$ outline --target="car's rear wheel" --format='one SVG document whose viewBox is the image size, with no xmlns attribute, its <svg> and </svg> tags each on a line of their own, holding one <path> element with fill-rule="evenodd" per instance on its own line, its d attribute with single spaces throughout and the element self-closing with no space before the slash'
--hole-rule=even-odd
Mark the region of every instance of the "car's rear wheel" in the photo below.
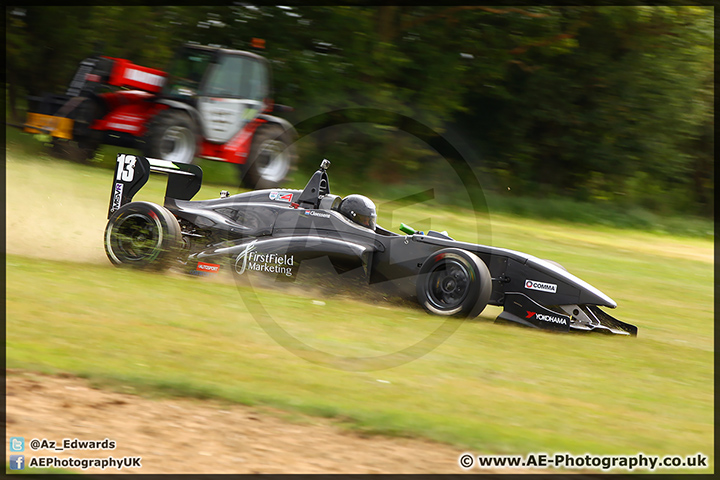
<svg viewBox="0 0 720 480">
<path fill-rule="evenodd" d="M 188 164 L 193 162 L 196 154 L 199 141 L 199 131 L 198 127 L 188 114 L 180 110 L 172 109 L 166 109 L 157 114 L 150 122 L 144 140 L 145 144 L 142 149 L 145 156 L 175 162 Z"/>
<path fill-rule="evenodd" d="M 266 125 L 259 126 L 254 135 L 248 160 L 242 171 L 241 181 L 245 187 L 256 189 L 273 188 L 280 185 L 296 162 L 297 156 L 291 133 L 278 125 Z"/>
<path fill-rule="evenodd" d="M 118 209 L 110 218 L 105 230 L 105 250 L 108 257 L 115 266 L 125 266 L 159 271 L 167 268 L 176 259 L 182 242 L 180 225 L 170 211 L 163 207 L 149 202 L 131 202 Z"/>
<path fill-rule="evenodd" d="M 425 260 L 418 274 L 416 288 L 418 302 L 430 313 L 445 316 L 467 317 L 472 318 L 477 316 L 482 312 L 489 301 L 492 289 L 490 272 L 484 262 L 474 254 L 460 249 L 448 248 L 434 253 Z"/>
</svg>

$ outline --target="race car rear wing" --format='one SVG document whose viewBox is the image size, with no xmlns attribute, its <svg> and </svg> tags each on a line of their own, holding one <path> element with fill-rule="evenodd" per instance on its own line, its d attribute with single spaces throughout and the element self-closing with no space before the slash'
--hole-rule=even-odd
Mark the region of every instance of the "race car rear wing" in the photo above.
<svg viewBox="0 0 720 480">
<path fill-rule="evenodd" d="M 169 175 L 164 199 L 190 200 L 200 189 L 202 182 L 202 169 L 196 165 L 173 162 L 128 154 L 118 154 L 114 178 L 111 193 L 108 214 L 108 219 L 116 211 L 124 205 L 132 201 L 133 197 L 145 184 L 149 178 L 151 172 L 162 173 Z"/>
</svg>

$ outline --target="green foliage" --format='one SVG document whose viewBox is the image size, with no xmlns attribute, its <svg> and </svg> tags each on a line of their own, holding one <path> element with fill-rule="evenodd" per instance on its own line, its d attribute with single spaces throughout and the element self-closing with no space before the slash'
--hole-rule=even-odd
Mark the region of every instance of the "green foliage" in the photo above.
<svg viewBox="0 0 720 480">
<path fill-rule="evenodd" d="M 486 160 L 501 170 L 501 177 L 516 176 L 517 190 L 550 188 L 554 192 L 584 199 L 606 199 L 623 195 L 622 204 L 636 198 L 639 205 L 661 211 L 712 213 L 712 189 L 708 181 L 713 175 L 709 160 L 710 151 L 706 132 L 713 123 L 712 95 L 706 90 L 713 77 L 712 10 L 695 7 L 662 8 L 650 7 L 579 7 L 556 10 L 574 41 L 556 48 L 530 48 L 523 62 L 510 65 L 501 102 L 493 91 L 470 94 L 474 112 L 489 107 L 488 121 L 474 122 L 484 141 L 490 144 L 495 157 Z M 476 114 L 470 114 L 465 116 L 473 123 Z"/>
<path fill-rule="evenodd" d="M 331 126 L 331 120 L 316 115 L 359 106 L 405 115 L 441 133 L 449 130 L 461 132 L 481 155 L 473 166 L 484 171 L 490 189 L 512 187 L 512 191 L 639 206 L 661 212 L 713 215 L 714 198 L 714 69 L 714 13 L 711 7 L 683 6 L 582 7 L 388 6 L 313 6 L 291 7 L 245 4 L 222 6 L 155 6 L 13 7 L 6 9 L 8 99 L 13 116 L 25 93 L 63 92 L 79 61 L 98 49 L 107 55 L 128 58 L 140 64 L 164 69 L 176 46 L 188 41 L 248 50 L 251 37 L 264 38 L 274 70 L 275 101 L 296 107 L 289 120 L 303 123 L 304 133 L 315 132 L 302 147 L 302 161 L 309 167 L 325 156 L 348 172 L 382 182 L 398 182 L 433 163 L 432 151 L 390 129 L 371 127 L 387 119 L 356 114 L 351 125 Z"/>
</svg>

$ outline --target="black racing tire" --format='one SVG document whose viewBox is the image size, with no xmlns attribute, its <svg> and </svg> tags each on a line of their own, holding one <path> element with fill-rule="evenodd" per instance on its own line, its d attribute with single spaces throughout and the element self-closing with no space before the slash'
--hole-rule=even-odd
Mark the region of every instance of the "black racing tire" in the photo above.
<svg viewBox="0 0 720 480">
<path fill-rule="evenodd" d="M 417 299 L 426 311 L 435 315 L 468 318 L 473 318 L 479 315 L 489 302 L 492 290 L 492 278 L 486 265 L 479 257 L 472 253 L 456 248 L 446 248 L 438 251 L 429 256 L 423 264 L 417 276 L 416 289 Z"/>
<path fill-rule="evenodd" d="M 111 262 L 116 266 L 129 267 L 157 271 L 161 271 L 167 268 L 177 259 L 182 241 L 181 229 L 177 220 L 170 211 L 163 207 L 149 202 L 131 202 L 118 209 L 110 218 L 105 230 L 104 242 L 106 254 Z"/>
<path fill-rule="evenodd" d="M 144 143 L 141 149 L 143 154 L 147 157 L 188 164 L 193 163 L 195 159 L 200 141 L 200 131 L 199 127 L 189 114 L 181 110 L 170 108 L 160 112 L 152 118 L 148 125 L 146 133 L 143 138 Z"/>
<path fill-rule="evenodd" d="M 250 152 L 246 163 L 241 170 L 241 184 L 247 188 L 256 189 L 276 188 L 280 185 L 297 161 L 297 155 L 293 137 L 291 132 L 276 124 L 263 124 L 258 128 L 253 136 Z"/>
</svg>

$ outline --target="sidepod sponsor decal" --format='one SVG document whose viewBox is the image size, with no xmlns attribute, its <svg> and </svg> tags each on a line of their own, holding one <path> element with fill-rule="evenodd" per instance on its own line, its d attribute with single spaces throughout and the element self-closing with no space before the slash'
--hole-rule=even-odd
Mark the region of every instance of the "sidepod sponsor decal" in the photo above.
<svg viewBox="0 0 720 480">
<path fill-rule="evenodd" d="M 528 289 L 542 291 L 548 293 L 553 293 L 553 294 L 557 292 L 557 284 L 545 283 L 532 280 L 525 280 L 525 288 Z"/>
<path fill-rule="evenodd" d="M 283 274 L 288 277 L 292 277 L 295 264 L 293 255 L 270 253 L 261 253 L 256 251 L 256 240 L 252 240 L 238 255 L 235 262 L 235 270 L 238 275 L 241 275 L 247 271 L 263 272 L 268 273 Z"/>
</svg>

